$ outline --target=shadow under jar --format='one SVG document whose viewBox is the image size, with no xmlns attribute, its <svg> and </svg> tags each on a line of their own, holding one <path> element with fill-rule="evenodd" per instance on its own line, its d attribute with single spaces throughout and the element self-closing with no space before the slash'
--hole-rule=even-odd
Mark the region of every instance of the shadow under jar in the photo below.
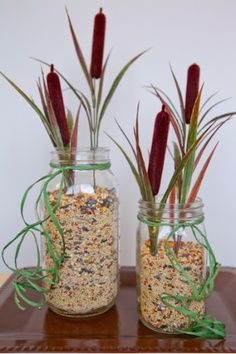
<svg viewBox="0 0 236 354">
<path fill-rule="evenodd" d="M 172 333 L 178 333 L 182 330 L 188 329 L 196 321 L 204 315 L 205 311 L 205 301 L 204 294 L 206 282 L 206 268 L 208 243 L 205 230 L 204 223 L 203 204 L 201 200 L 197 199 L 193 204 L 165 204 L 163 207 L 158 201 L 153 203 L 142 201 L 139 202 L 139 215 L 138 213 L 139 224 L 137 232 L 137 253 L 136 264 L 137 276 L 138 308 L 139 318 L 145 326 L 157 332 Z"/>
<path fill-rule="evenodd" d="M 45 223 L 45 236 L 43 244 L 43 267 L 48 272 L 58 266 L 57 275 L 52 270 L 50 278 L 52 283 L 45 281 L 44 285 L 48 291 L 46 295 L 49 307 L 55 312 L 62 315 L 72 317 L 86 317 L 101 314 L 111 308 L 115 302 L 119 285 L 119 266 L 118 261 L 119 225 L 118 210 L 119 206 L 116 180 L 110 169 L 109 150 L 105 148 L 90 149 L 86 148 L 69 153 L 57 150 L 51 154 L 51 173 L 53 177 L 48 188 L 48 203 L 43 202 L 42 209 L 44 217 L 48 218 Z"/>
</svg>

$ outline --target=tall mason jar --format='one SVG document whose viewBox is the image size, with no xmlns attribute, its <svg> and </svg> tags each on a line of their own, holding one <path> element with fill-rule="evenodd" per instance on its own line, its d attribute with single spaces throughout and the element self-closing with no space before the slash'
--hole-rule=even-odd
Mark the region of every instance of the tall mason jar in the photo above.
<svg viewBox="0 0 236 354">
<path fill-rule="evenodd" d="M 158 332 L 171 333 L 177 333 L 181 330 L 190 328 L 192 324 L 204 315 L 205 311 L 204 291 L 206 290 L 206 270 L 208 242 L 204 225 L 203 202 L 198 198 L 193 204 L 170 204 L 168 203 L 163 206 L 157 201 L 153 203 L 142 201 L 139 202 L 139 215 L 138 213 L 139 224 L 137 232 L 137 258 L 136 263 L 137 277 L 138 309 L 139 317 L 143 324 L 153 330 Z"/>
<path fill-rule="evenodd" d="M 85 147 L 72 153 L 57 150 L 51 153 L 51 174 L 52 178 L 42 205 L 42 210 L 45 220 L 43 250 L 43 265 L 45 272 L 50 275 L 50 281 L 46 278 L 44 285 L 47 291 L 46 296 L 49 307 L 55 312 L 64 316 L 77 317 L 93 316 L 105 312 L 112 307 L 115 302 L 119 285 L 119 264 L 118 260 L 119 240 L 119 226 L 117 184 L 115 178 L 110 169 L 109 149 L 105 148 L 90 149 Z"/>
</svg>

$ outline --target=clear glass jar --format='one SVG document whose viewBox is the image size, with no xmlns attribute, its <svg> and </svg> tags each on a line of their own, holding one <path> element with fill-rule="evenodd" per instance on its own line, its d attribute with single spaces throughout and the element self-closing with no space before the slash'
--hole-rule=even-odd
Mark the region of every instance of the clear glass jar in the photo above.
<svg viewBox="0 0 236 354">
<path fill-rule="evenodd" d="M 119 226 L 117 184 L 114 176 L 110 170 L 109 149 L 105 148 L 90 149 L 84 148 L 73 152 L 73 154 L 58 150 L 51 153 L 51 173 L 52 179 L 48 186 L 47 192 L 44 196 L 42 206 L 43 215 L 46 220 L 44 227 L 46 236 L 43 243 L 43 265 L 45 273 L 49 273 L 51 283 L 46 280 L 44 284 L 48 291 L 46 295 L 48 305 L 55 312 L 64 316 L 77 317 L 91 316 L 103 313 L 112 307 L 116 299 L 119 283 L 119 265 L 118 261 L 119 239 Z"/>
<path fill-rule="evenodd" d="M 139 202 L 139 212 L 138 217 L 140 221 L 137 232 L 137 256 L 136 263 L 137 277 L 138 309 L 139 317 L 143 324 L 153 330 L 158 332 L 171 333 L 178 333 L 182 330 L 190 328 L 192 324 L 204 315 L 205 311 L 205 303 L 204 292 L 206 288 L 206 273 L 207 251 L 208 245 L 204 223 L 203 205 L 202 200 L 198 199 L 190 205 L 172 204 L 165 204 L 162 209 L 160 202 L 153 203 L 142 201 Z"/>
</svg>

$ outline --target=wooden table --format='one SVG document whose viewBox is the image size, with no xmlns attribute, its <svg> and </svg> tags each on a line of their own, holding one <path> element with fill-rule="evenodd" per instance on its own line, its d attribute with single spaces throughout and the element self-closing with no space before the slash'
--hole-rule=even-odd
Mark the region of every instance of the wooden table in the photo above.
<svg viewBox="0 0 236 354">
<path fill-rule="evenodd" d="M 236 289 L 236 268 L 222 268 L 216 280 L 215 290 L 207 301 L 207 312 L 226 324 L 227 336 L 226 340 L 203 340 L 189 336 L 171 335 L 156 333 L 143 326 L 138 319 L 136 305 L 135 272 L 133 267 L 126 267 L 121 269 L 121 288 L 115 306 L 105 314 L 95 317 L 84 319 L 73 319 L 59 316 L 50 311 L 47 306 L 40 310 L 28 308 L 24 311 L 18 310 L 14 302 L 13 288 L 10 283 L 13 278 L 8 279 L 0 289 L 0 352 L 82 352 L 116 352 L 120 353 L 125 352 L 154 352 L 169 353 L 173 352 L 202 353 L 212 352 L 217 353 L 236 352 L 236 303 L 235 299 Z"/>
</svg>

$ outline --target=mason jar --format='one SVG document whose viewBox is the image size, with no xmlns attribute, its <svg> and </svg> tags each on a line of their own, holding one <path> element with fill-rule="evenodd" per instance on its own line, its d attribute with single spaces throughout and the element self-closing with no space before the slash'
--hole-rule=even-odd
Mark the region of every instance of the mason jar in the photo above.
<svg viewBox="0 0 236 354">
<path fill-rule="evenodd" d="M 44 285 L 46 290 L 46 298 L 49 308 L 60 315 L 74 317 L 81 317 L 97 315 L 105 312 L 114 305 L 119 287 L 119 263 L 118 259 L 119 243 L 119 226 L 117 184 L 115 178 L 110 169 L 109 149 L 105 148 L 89 149 L 91 148 L 77 149 L 74 153 L 58 150 L 51 153 L 51 176 L 48 186 L 44 187 L 42 210 L 45 220 L 44 225 L 43 258 L 42 262 L 45 275 Z"/>
<path fill-rule="evenodd" d="M 136 260 L 137 280 L 138 313 L 140 319 L 145 326 L 157 332 L 172 333 L 178 333 L 191 327 L 196 322 L 203 318 L 205 311 L 205 296 L 208 290 L 208 282 L 206 282 L 206 266 L 208 255 L 209 244 L 206 237 L 206 232 L 204 224 L 203 204 L 201 198 L 190 204 L 161 204 L 157 200 L 153 203 L 140 200 L 139 205 L 137 239 L 137 256 Z"/>
</svg>

